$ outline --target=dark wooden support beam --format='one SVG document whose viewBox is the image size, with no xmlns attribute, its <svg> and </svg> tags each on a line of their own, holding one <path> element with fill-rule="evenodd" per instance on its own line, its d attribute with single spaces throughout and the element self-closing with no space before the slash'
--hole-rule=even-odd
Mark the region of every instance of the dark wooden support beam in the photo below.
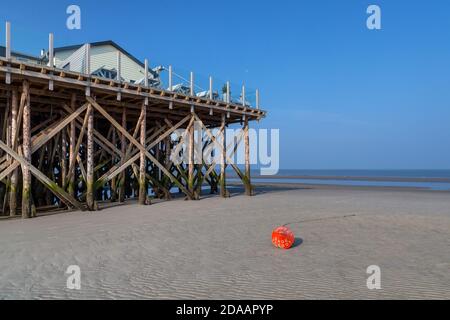
<svg viewBox="0 0 450 320">
<path fill-rule="evenodd" d="M 244 123 L 244 138 L 245 160 L 245 174 L 246 178 L 244 182 L 245 190 L 246 195 L 251 196 L 253 195 L 253 188 L 251 184 L 251 176 L 250 155 L 250 151 L 249 130 L 249 122 L 247 117 L 246 116 Z"/>
<path fill-rule="evenodd" d="M 95 211 L 95 201 L 94 178 L 94 140 L 93 136 L 94 124 L 94 110 L 90 104 L 87 111 L 88 116 L 87 135 L 87 167 L 86 171 L 87 179 L 86 183 L 87 185 L 87 189 L 86 200 L 89 211 Z"/>
<path fill-rule="evenodd" d="M 11 132 L 12 150 L 16 151 L 14 140 L 15 142 L 17 138 L 16 138 L 19 132 L 17 125 L 18 109 L 18 93 L 15 89 L 12 92 L 12 96 L 11 117 L 12 115 L 11 124 Z M 10 216 L 13 217 L 17 214 L 17 197 L 18 175 L 18 169 L 16 168 L 12 173 L 11 177 L 11 181 L 9 199 L 9 204 Z"/>
<path fill-rule="evenodd" d="M 146 171 L 146 158 L 145 153 L 141 149 L 140 154 L 139 180 L 139 205 L 147 205 L 147 194 Z M 145 103 L 142 103 L 142 119 L 140 129 L 140 141 L 141 145 L 145 148 L 146 144 L 146 126 L 147 120 L 146 122 L 147 116 L 146 107 Z"/>
<path fill-rule="evenodd" d="M 125 200 L 125 190 L 126 174 L 124 170 L 120 175 L 118 186 L 119 192 L 119 200 L 122 204 Z M 126 138 L 124 134 L 120 132 L 121 136 L 121 151 L 122 155 L 121 164 L 123 165 L 125 162 L 125 156 L 127 148 L 126 143 Z M 122 126 L 126 131 L 127 129 L 127 112 L 126 108 L 122 108 Z"/>
<path fill-rule="evenodd" d="M 117 179 L 115 178 L 114 177 L 111 181 L 111 202 L 115 202 L 117 199 Z M 111 128 L 113 129 L 112 134 L 112 139 L 111 137 L 112 143 L 116 148 L 117 144 L 116 136 L 116 132 L 115 128 Z M 111 162 L 111 163 L 113 167 L 116 163 L 117 158 L 113 153 L 112 155 Z"/>
<path fill-rule="evenodd" d="M 22 147 L 23 157 L 25 161 L 22 164 L 23 188 L 22 189 L 22 218 L 32 218 L 33 216 L 32 204 L 31 185 L 31 174 L 30 170 L 31 160 L 31 111 L 29 89 L 29 83 L 25 80 L 23 84 L 22 100 L 24 101 L 23 118 L 23 143 Z"/>
<path fill-rule="evenodd" d="M 76 120 L 70 122 L 69 135 L 69 165 L 75 162 L 76 156 L 75 152 L 76 142 Z M 75 178 L 75 167 L 69 168 L 68 177 L 67 179 L 69 184 L 67 189 L 69 193 L 74 197 L 76 193 Z M 76 95 L 72 93 L 71 98 L 70 107 L 73 113 L 76 109 Z"/>
<path fill-rule="evenodd" d="M 192 194 L 194 191 L 194 183 L 195 175 L 194 177 L 195 161 L 195 142 L 194 138 L 195 134 L 195 130 L 194 126 L 189 127 L 188 152 L 188 158 L 189 156 L 188 163 L 188 189 Z"/>
</svg>

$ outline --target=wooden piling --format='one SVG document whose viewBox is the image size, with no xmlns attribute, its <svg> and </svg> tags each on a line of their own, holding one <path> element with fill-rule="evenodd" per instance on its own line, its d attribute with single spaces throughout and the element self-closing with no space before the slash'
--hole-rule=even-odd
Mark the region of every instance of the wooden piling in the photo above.
<svg viewBox="0 0 450 320">
<path fill-rule="evenodd" d="M 63 129 L 61 132 L 61 144 L 60 161 L 61 173 L 60 171 L 61 181 L 61 185 L 63 189 L 66 185 L 67 169 L 67 130 Z"/>
<path fill-rule="evenodd" d="M 111 196 L 110 200 L 111 202 L 115 202 L 117 199 L 117 184 L 116 177 L 114 177 L 111 181 Z M 116 135 L 116 131 L 113 127 L 112 130 L 112 143 L 115 148 L 117 146 Z M 116 164 L 117 158 L 116 154 L 112 154 L 112 158 L 111 159 L 112 165 L 114 165 Z"/>
<path fill-rule="evenodd" d="M 76 154 L 76 149 L 75 151 L 76 143 L 76 120 L 70 121 L 69 134 L 69 163 L 71 164 L 75 162 Z M 77 195 L 76 194 L 75 187 L 75 167 L 69 168 L 68 177 L 69 184 L 68 185 L 68 193 L 73 196 Z M 74 113 L 76 110 L 76 95 L 71 93 L 70 106 L 71 109 Z"/>
<path fill-rule="evenodd" d="M 31 162 L 31 109 L 30 102 L 29 83 L 27 80 L 23 80 L 23 88 L 21 102 L 23 101 L 23 127 L 22 132 L 23 136 L 22 149 L 23 157 L 28 164 L 32 163 Z M 23 184 L 22 193 L 22 218 L 32 218 L 33 216 L 32 204 L 31 185 L 31 174 L 29 166 L 27 164 L 23 164 L 22 167 Z"/>
<path fill-rule="evenodd" d="M 228 192 L 226 188 L 226 154 L 227 150 L 226 137 L 226 118 L 225 114 L 222 114 L 221 127 L 222 131 L 221 136 L 222 149 L 221 156 L 221 160 L 220 181 L 220 194 L 223 198 L 228 197 Z"/>
<path fill-rule="evenodd" d="M 126 175 L 125 170 L 120 174 L 119 185 L 118 183 L 119 195 L 119 202 L 123 203 L 125 200 L 125 191 Z M 126 139 L 125 135 L 121 132 L 121 151 L 122 155 L 121 164 L 123 165 L 125 162 L 125 157 L 127 149 L 126 143 Z M 127 127 L 127 117 L 126 108 L 122 108 L 122 122 L 121 124 L 122 126 L 126 131 Z"/>
<path fill-rule="evenodd" d="M 87 167 L 86 171 L 87 179 L 86 183 L 87 187 L 86 200 L 89 211 L 95 211 L 94 186 L 94 141 L 93 137 L 94 123 L 94 110 L 90 104 L 87 111 L 88 115 L 87 138 Z"/>
<path fill-rule="evenodd" d="M 5 120 L 4 126 L 4 130 L 6 130 L 5 137 L 7 146 L 10 147 L 12 142 L 11 139 L 11 125 L 12 119 L 11 110 L 12 98 L 10 92 L 6 96 Z M 7 175 L 4 188 L 2 188 L 0 195 L 3 199 L 1 207 L 1 213 L 6 214 L 9 209 L 9 204 L 7 195 L 10 191 L 11 177 Z M 11 163 L 12 159 L 9 154 L 5 154 L 7 155 L 3 158 L 7 164 Z"/>
<path fill-rule="evenodd" d="M 189 156 L 188 165 L 188 189 L 192 194 L 194 191 L 194 183 L 195 175 L 194 177 L 195 163 L 195 139 L 194 141 L 195 129 L 193 124 L 189 129 L 188 150 L 188 158 Z"/>
<path fill-rule="evenodd" d="M 245 191 L 246 195 L 251 196 L 253 195 L 253 192 L 251 182 L 251 174 L 250 153 L 250 149 L 249 128 L 249 122 L 247 117 L 246 116 L 244 123 L 244 133 L 245 155 L 245 177 L 244 181 Z"/>
<path fill-rule="evenodd" d="M 12 142 L 11 146 L 14 151 L 17 151 L 17 137 L 19 133 L 17 125 L 18 109 L 18 94 L 17 90 L 13 90 L 12 92 L 11 115 L 12 119 L 11 120 L 11 142 Z M 11 175 L 10 185 L 9 204 L 10 216 L 13 217 L 17 214 L 17 194 L 18 174 L 18 170 L 19 169 L 15 168 Z"/>
<path fill-rule="evenodd" d="M 139 204 L 144 206 L 147 202 L 147 194 L 146 171 L 146 156 L 144 151 L 140 151 L 140 159 L 139 182 Z M 145 149 L 146 145 L 146 125 L 147 121 L 146 120 L 147 116 L 145 103 L 142 103 L 142 107 L 141 116 L 142 118 L 140 130 L 140 142 Z"/>
</svg>

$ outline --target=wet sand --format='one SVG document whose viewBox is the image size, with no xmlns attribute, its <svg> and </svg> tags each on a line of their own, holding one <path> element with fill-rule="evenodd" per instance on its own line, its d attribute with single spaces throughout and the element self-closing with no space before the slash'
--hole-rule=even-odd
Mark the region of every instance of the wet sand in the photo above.
<svg viewBox="0 0 450 320">
<path fill-rule="evenodd" d="M 255 179 L 268 179 L 305 180 L 325 180 L 356 181 L 363 181 L 386 182 L 437 182 L 446 183 L 450 182 L 450 178 L 430 177 L 402 177 L 388 176 L 384 177 L 376 176 L 330 176 L 308 175 L 285 175 L 263 176 L 257 175 L 252 178 Z M 237 175 L 232 177 L 237 178 Z"/>
<path fill-rule="evenodd" d="M 450 299 L 450 194 L 446 192 L 433 192 L 405 190 L 344 188 L 280 185 L 271 187 L 258 186 L 258 195 L 249 198 L 237 192 L 231 200 L 207 196 L 201 201 L 188 202 L 181 199 L 145 207 L 132 204 L 110 208 L 94 213 L 64 213 L 24 221 L 16 220 L 0 221 L 0 299 L 276 299 Z M 286 251 L 274 248 L 270 242 L 271 230 L 280 225 L 298 221 L 291 226 L 297 237 L 296 247 Z M 81 291 L 67 290 L 65 271 L 69 265 L 78 265 L 81 269 Z M 371 291 L 366 287 L 366 268 L 372 264 L 381 267 L 381 290 Z"/>
</svg>

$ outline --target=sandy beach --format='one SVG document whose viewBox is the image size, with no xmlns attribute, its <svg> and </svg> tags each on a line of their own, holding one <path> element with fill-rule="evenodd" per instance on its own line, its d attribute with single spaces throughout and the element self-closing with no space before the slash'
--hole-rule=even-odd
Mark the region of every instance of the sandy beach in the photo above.
<svg viewBox="0 0 450 320">
<path fill-rule="evenodd" d="M 144 207 L 133 204 L 109 208 L 95 213 L 72 212 L 30 219 L 0 221 L 0 299 L 275 299 L 450 299 L 450 193 L 412 190 L 391 190 L 280 185 L 276 186 L 258 186 L 256 197 L 245 197 L 240 190 L 236 190 L 232 200 L 206 196 L 200 201 L 184 201 L 180 199 Z M 298 238 L 294 248 L 287 251 L 274 248 L 271 243 L 271 232 L 275 227 L 292 222 L 291 228 Z M 66 289 L 66 268 L 71 265 L 80 265 L 82 286 L 78 292 Z M 371 265 L 378 265 L 381 269 L 381 290 L 368 291 L 366 268 Z"/>
</svg>

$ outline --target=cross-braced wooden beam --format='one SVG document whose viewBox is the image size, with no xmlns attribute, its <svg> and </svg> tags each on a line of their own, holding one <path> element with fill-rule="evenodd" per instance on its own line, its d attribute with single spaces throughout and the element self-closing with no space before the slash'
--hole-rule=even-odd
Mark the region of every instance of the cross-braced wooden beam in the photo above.
<svg viewBox="0 0 450 320">
<path fill-rule="evenodd" d="M 138 148 L 140 152 L 143 152 L 146 157 L 153 163 L 160 168 L 162 172 L 166 175 L 191 199 L 193 199 L 192 193 L 185 188 L 171 173 L 148 152 L 146 148 L 142 145 L 121 126 L 114 118 L 109 115 L 107 111 L 100 106 L 97 102 L 90 97 L 85 97 L 94 107 L 97 111 L 103 115 L 105 119 L 106 119 L 119 131 L 137 148 Z"/>
<path fill-rule="evenodd" d="M 248 195 L 252 195 L 253 188 L 251 184 L 250 178 L 249 161 L 249 149 L 249 145 L 250 144 L 246 143 L 246 171 L 248 167 L 248 171 L 245 175 L 242 172 L 227 153 L 227 147 L 222 144 L 217 144 L 221 150 L 224 160 L 228 162 L 232 167 L 245 186 L 247 196 Z M 214 140 L 216 139 L 209 129 L 205 126 L 202 120 L 194 113 L 195 120 L 200 123 L 203 129 L 209 137 L 210 139 Z M 240 144 L 241 138 L 239 138 L 237 143 L 234 143 L 234 154 Z M 246 141 L 248 142 L 248 130 L 244 129 L 243 133 Z"/>
<path fill-rule="evenodd" d="M 85 207 L 70 195 L 61 188 L 54 182 L 46 176 L 39 170 L 32 165 L 30 163 L 26 158 L 21 156 L 1 141 L 0 142 L 0 148 L 7 153 L 17 161 L 24 167 L 32 173 L 39 181 L 45 185 L 58 197 L 68 205 L 76 208 L 83 211 L 85 210 Z"/>
</svg>

